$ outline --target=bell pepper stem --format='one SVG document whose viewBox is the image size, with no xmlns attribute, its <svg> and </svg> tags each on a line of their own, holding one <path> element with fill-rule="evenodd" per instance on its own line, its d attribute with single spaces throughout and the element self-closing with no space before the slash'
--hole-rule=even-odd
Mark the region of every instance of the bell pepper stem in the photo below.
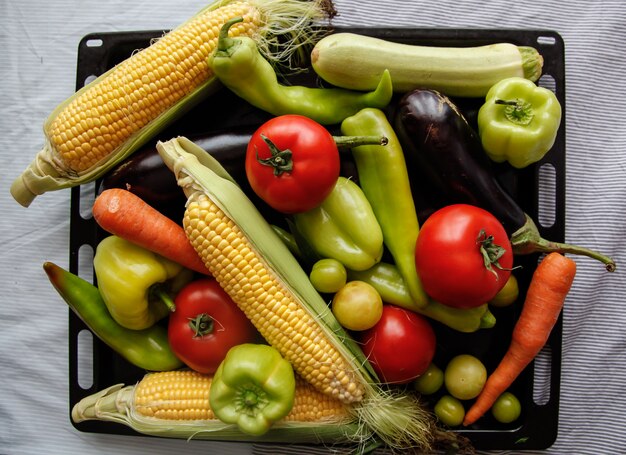
<svg viewBox="0 0 626 455">
<path fill-rule="evenodd" d="M 388 144 L 389 141 L 387 137 L 383 136 L 332 136 L 338 148 L 350 148 L 362 145 L 380 145 L 384 146 Z"/>
<path fill-rule="evenodd" d="M 167 291 L 163 287 L 159 285 L 154 285 L 150 291 L 158 300 L 166 305 L 171 312 L 175 312 L 176 308 L 174 301 Z"/>
<path fill-rule="evenodd" d="M 505 105 L 505 116 L 508 121 L 518 125 L 529 125 L 534 116 L 533 109 L 531 104 L 520 99 L 514 100 L 507 100 L 497 99 L 493 102 L 498 105 Z"/>
<path fill-rule="evenodd" d="M 597 260 L 605 264 L 606 270 L 613 273 L 616 269 L 616 264 L 612 258 L 590 249 L 569 244 L 551 241 L 542 238 L 534 221 L 527 215 L 525 225 L 512 234 L 511 239 L 511 243 L 515 254 L 529 254 L 537 252 L 547 253 L 552 252 L 567 253 L 586 256 Z"/>
<path fill-rule="evenodd" d="M 222 27 L 219 32 L 217 45 L 216 54 L 228 56 L 232 55 L 236 44 L 239 40 L 234 39 L 229 37 L 228 35 L 230 27 L 239 22 L 243 22 L 243 17 L 236 17 L 226 22 Z"/>
<path fill-rule="evenodd" d="M 258 394 L 252 391 L 248 390 L 243 394 L 243 401 L 246 407 L 248 408 L 252 408 L 256 406 L 258 404 L 259 400 Z"/>
</svg>

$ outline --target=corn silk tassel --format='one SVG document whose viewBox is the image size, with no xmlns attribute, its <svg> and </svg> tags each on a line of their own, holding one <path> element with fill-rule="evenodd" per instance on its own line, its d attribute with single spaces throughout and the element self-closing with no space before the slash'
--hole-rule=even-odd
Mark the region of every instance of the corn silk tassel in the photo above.
<svg viewBox="0 0 626 455">
<path fill-rule="evenodd" d="M 332 315 L 328 306 L 312 285 L 303 269 L 261 214 L 217 161 L 187 138 L 180 137 L 164 142 L 157 142 L 157 150 L 167 165 L 175 174 L 188 199 L 183 225 L 192 244 L 218 282 L 251 320 L 264 338 L 290 362 L 298 374 L 317 389 L 346 403 L 350 412 L 359 425 L 392 448 L 429 450 L 439 432 L 430 413 L 415 394 L 397 389 L 384 388 L 361 350 Z M 356 440 L 363 445 L 362 430 L 354 434 Z M 273 278 L 264 282 L 266 274 Z"/>
<path fill-rule="evenodd" d="M 177 27 L 81 88 L 53 111 L 44 123 L 44 146 L 31 163 L 12 184 L 11 193 L 15 200 L 27 208 L 37 196 L 49 191 L 67 188 L 94 181 L 195 105 L 217 91 L 221 85 L 209 66 L 208 59 L 217 46 L 219 32 L 226 21 L 240 16 L 244 20 L 231 28 L 231 36 L 248 36 L 254 39 L 265 57 L 278 66 L 293 68 L 303 57 L 305 48 L 317 41 L 324 31 L 319 22 L 335 13 L 331 0 L 217 0 Z"/>
<path fill-rule="evenodd" d="M 112 422 L 127 426 L 142 434 L 161 437 L 233 441 L 325 443 L 330 444 L 350 442 L 357 434 L 365 440 L 369 437 L 348 413 L 345 405 L 319 392 L 299 377 L 296 378 L 296 390 L 293 408 L 285 418 L 273 424 L 268 432 L 260 436 L 251 436 L 240 431 L 237 425 L 223 423 L 214 416 L 209 404 L 209 396 L 212 377 L 189 370 L 178 370 L 169 372 L 147 373 L 137 384 L 131 385 L 116 384 L 84 398 L 74 405 L 71 416 L 75 423 L 93 420 Z"/>
</svg>

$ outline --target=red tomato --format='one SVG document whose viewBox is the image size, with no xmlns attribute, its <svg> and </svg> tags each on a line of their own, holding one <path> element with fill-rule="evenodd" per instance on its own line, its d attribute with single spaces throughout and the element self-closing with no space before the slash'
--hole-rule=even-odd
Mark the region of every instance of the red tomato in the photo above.
<svg viewBox="0 0 626 455">
<path fill-rule="evenodd" d="M 375 326 L 361 333 L 364 353 L 383 382 L 401 384 L 410 382 L 425 372 L 431 363 L 435 353 L 436 345 L 436 337 L 433 329 L 427 319 L 420 315 L 393 305 L 384 305 L 382 316 Z"/>
<path fill-rule="evenodd" d="M 513 263 L 513 252 L 507 233 L 499 221 L 490 213 L 482 208 L 465 204 L 453 204 L 436 211 L 426 220 L 420 230 L 416 244 L 416 267 L 425 292 L 435 300 L 443 304 L 457 308 L 472 308 L 485 303 L 492 299 L 508 281 Z M 494 256 L 485 264 L 484 250 Z"/>
<path fill-rule="evenodd" d="M 338 149 L 332 135 L 321 125 L 306 117 L 298 115 L 282 115 L 274 118 L 263 124 L 253 135 L 248 145 L 245 166 L 247 177 L 254 192 L 270 206 L 283 213 L 297 213 L 306 211 L 318 206 L 332 190 L 339 176 L 340 168 L 340 161 Z"/>
<path fill-rule="evenodd" d="M 168 339 L 173 352 L 190 368 L 204 374 L 213 374 L 226 355 L 227 351 L 233 346 L 256 340 L 257 332 L 253 325 L 227 294 L 213 278 L 204 278 L 192 282 L 185 286 L 178 294 L 175 299 L 175 311 L 170 314 L 168 326 Z"/>
</svg>

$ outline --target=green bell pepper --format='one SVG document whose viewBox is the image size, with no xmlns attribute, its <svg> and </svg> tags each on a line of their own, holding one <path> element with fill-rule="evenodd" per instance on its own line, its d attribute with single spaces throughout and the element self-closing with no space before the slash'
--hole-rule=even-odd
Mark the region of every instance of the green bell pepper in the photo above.
<svg viewBox="0 0 626 455">
<path fill-rule="evenodd" d="M 294 221 L 297 231 L 317 254 L 323 258 L 329 258 L 336 259 L 348 268 L 356 270 L 365 270 L 371 267 L 381 259 L 383 252 L 383 236 L 382 231 L 370 204 L 360 187 L 350 179 L 343 177 L 339 177 L 332 191 L 324 200 L 321 205 L 311 210 L 294 215 Z"/>
<path fill-rule="evenodd" d="M 498 162 L 508 161 L 515 168 L 523 168 L 542 159 L 555 143 L 560 124 L 562 113 L 561 106 L 556 96 L 552 91 L 524 78 L 513 77 L 504 79 L 491 87 L 486 96 L 485 102 L 481 107 L 478 114 L 478 130 L 484 150 L 493 161 Z"/>
<path fill-rule="evenodd" d="M 383 262 L 380 262 L 369 270 L 363 271 L 348 270 L 348 279 L 363 281 L 373 286 L 380 294 L 384 302 L 396 305 L 423 315 L 460 332 L 471 333 L 483 328 L 490 328 L 494 326 L 496 321 L 487 304 L 469 309 L 459 309 L 448 306 L 429 299 L 427 304 L 423 306 L 417 306 L 411 297 L 405 282 L 398 270 L 394 265 Z"/>
<path fill-rule="evenodd" d="M 267 432 L 273 423 L 283 418 L 291 411 L 294 401 L 296 384 L 293 369 L 290 363 L 282 357 L 276 349 L 268 345 L 247 343 L 235 346 L 230 349 L 214 375 L 209 394 L 210 407 L 221 421 L 231 424 L 236 424 L 243 433 L 259 436 Z"/>
<path fill-rule="evenodd" d="M 174 310 L 173 296 L 193 278 L 193 272 L 174 262 L 117 236 L 113 235 L 104 239 L 98 244 L 93 262 L 99 290 L 110 313 L 117 323 L 129 329 L 140 330 L 151 326 Z"/>
<path fill-rule="evenodd" d="M 143 330 L 132 330 L 121 326 L 110 315 L 98 289 L 89 282 L 51 262 L 44 262 L 43 267 L 51 283 L 72 310 L 99 339 L 133 365 L 149 371 L 171 371 L 183 366 L 183 362 L 174 354 L 169 345 L 167 329 L 158 324 Z"/>
</svg>

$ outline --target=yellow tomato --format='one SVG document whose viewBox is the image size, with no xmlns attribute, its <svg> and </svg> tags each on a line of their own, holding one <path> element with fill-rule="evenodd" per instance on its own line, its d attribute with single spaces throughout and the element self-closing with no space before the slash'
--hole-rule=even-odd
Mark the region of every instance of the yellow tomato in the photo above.
<svg viewBox="0 0 626 455">
<path fill-rule="evenodd" d="M 360 331 L 368 329 L 374 326 L 381 319 L 383 308 L 383 303 L 380 295 L 375 288 L 366 282 L 355 280 L 347 283 L 334 295 L 332 302 L 332 311 L 340 324 L 344 327 L 350 330 Z"/>
</svg>

